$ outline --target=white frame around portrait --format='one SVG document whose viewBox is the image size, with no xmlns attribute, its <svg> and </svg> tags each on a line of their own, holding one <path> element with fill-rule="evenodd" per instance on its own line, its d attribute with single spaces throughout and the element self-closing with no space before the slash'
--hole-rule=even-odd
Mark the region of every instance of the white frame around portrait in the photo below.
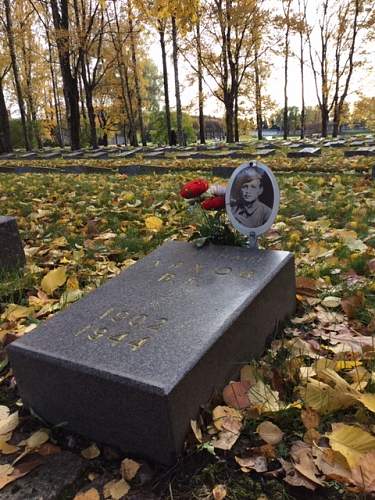
<svg viewBox="0 0 375 500">
<path fill-rule="evenodd" d="M 250 161 L 242 164 L 236 169 L 234 171 L 231 176 L 226 190 L 225 201 L 226 211 L 229 219 L 234 227 L 241 233 L 250 238 L 252 237 L 256 240 L 259 236 L 267 231 L 271 227 L 275 220 L 279 210 L 280 198 L 280 193 L 277 181 L 270 168 L 260 162 L 255 160 Z M 240 223 L 235 217 L 230 203 L 231 201 L 231 194 L 232 188 L 237 178 L 242 172 L 245 169 L 251 168 L 252 167 L 256 167 L 262 170 L 269 178 L 271 182 L 273 190 L 273 205 L 271 214 L 266 223 L 261 226 L 251 228 Z"/>
</svg>

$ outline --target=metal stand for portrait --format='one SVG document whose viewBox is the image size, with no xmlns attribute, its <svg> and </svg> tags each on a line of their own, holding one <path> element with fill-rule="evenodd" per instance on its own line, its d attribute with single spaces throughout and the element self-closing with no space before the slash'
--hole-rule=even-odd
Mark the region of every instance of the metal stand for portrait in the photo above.
<svg viewBox="0 0 375 500">
<path fill-rule="evenodd" d="M 247 247 L 249 248 L 256 249 L 258 248 L 257 241 L 257 234 L 254 232 L 250 232 L 248 235 Z"/>
</svg>

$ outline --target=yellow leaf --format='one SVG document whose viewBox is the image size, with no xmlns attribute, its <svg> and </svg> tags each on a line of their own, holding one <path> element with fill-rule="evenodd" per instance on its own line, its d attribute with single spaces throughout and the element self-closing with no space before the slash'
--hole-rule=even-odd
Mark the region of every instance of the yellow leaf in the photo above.
<svg viewBox="0 0 375 500">
<path fill-rule="evenodd" d="M 103 492 L 106 499 L 109 498 L 113 500 L 119 500 L 127 494 L 130 489 L 129 484 L 123 479 L 118 480 L 113 480 L 105 484 Z"/>
<path fill-rule="evenodd" d="M 76 494 L 73 500 L 100 500 L 100 496 L 98 491 L 94 488 L 90 488 L 90 489 L 84 492 L 79 492 L 81 493 Z"/>
<path fill-rule="evenodd" d="M 356 399 L 359 401 L 367 408 L 371 411 L 375 413 L 375 394 L 365 393 L 366 394 L 359 393 Z"/>
<path fill-rule="evenodd" d="M 359 428 L 341 423 L 334 423 L 332 426 L 332 432 L 327 434 L 331 448 L 340 453 L 345 457 L 350 467 L 353 468 L 357 466 L 363 455 L 369 452 L 375 451 L 375 437 Z"/>
<path fill-rule="evenodd" d="M 100 451 L 96 444 L 92 444 L 92 445 L 85 449 L 81 451 L 81 455 L 85 458 L 89 460 L 96 458 L 100 455 Z"/>
<path fill-rule="evenodd" d="M 267 412 L 271 412 L 278 411 L 285 407 L 285 403 L 281 402 L 279 398 L 279 394 L 277 391 L 273 391 L 270 386 L 259 380 L 256 384 L 249 389 L 248 393 L 249 399 L 252 405 L 255 406 L 260 413 Z"/>
<path fill-rule="evenodd" d="M 305 387 L 299 389 L 300 395 L 307 407 L 311 408 L 321 414 L 327 414 L 340 409 L 344 409 L 354 404 L 355 400 L 353 396 L 345 394 L 325 383 L 314 379 L 309 379 L 309 381 Z"/>
<path fill-rule="evenodd" d="M 136 475 L 141 466 L 141 464 L 131 459 L 125 458 L 121 463 L 121 474 L 123 478 L 124 479 L 128 481 L 132 480 Z"/>
<path fill-rule="evenodd" d="M 27 448 L 32 449 L 38 448 L 49 440 L 49 433 L 44 430 L 40 430 L 35 432 L 25 441 L 25 443 Z"/>
<path fill-rule="evenodd" d="M 281 442 L 284 434 L 278 426 L 269 421 L 264 421 L 257 427 L 256 431 L 265 442 L 272 445 L 275 445 Z"/>
<path fill-rule="evenodd" d="M 7 417 L 1 420 L 0 423 L 0 436 L 2 436 L 11 432 L 16 428 L 19 422 L 18 412 L 14 412 Z"/>
<path fill-rule="evenodd" d="M 69 290 L 78 290 L 79 288 L 79 284 L 78 280 L 76 276 L 70 276 L 67 280 L 66 285 L 66 289 Z"/>
<path fill-rule="evenodd" d="M 145 224 L 147 229 L 156 231 L 160 231 L 163 225 L 163 221 L 158 217 L 154 216 L 150 216 L 145 219 Z"/>
<path fill-rule="evenodd" d="M 353 360 L 340 360 L 336 362 L 336 367 L 334 368 L 338 371 L 344 369 L 352 369 L 352 368 L 360 366 L 362 363 L 361 361 Z"/>
<path fill-rule="evenodd" d="M 2 314 L 1 318 L 8 321 L 16 321 L 20 319 L 25 318 L 32 314 L 34 312 L 34 308 L 30 307 L 22 306 L 14 304 L 9 304 L 7 308 L 3 314 Z"/>
<path fill-rule="evenodd" d="M 8 443 L 7 443 L 5 439 L 0 439 L 0 453 L 5 455 L 12 454 L 18 451 L 18 446 L 12 445 Z"/>
<path fill-rule="evenodd" d="M 61 267 L 48 272 L 47 274 L 42 280 L 41 285 L 42 289 L 49 295 L 50 295 L 58 288 L 64 284 L 67 278 L 66 271 L 65 267 Z"/>
</svg>

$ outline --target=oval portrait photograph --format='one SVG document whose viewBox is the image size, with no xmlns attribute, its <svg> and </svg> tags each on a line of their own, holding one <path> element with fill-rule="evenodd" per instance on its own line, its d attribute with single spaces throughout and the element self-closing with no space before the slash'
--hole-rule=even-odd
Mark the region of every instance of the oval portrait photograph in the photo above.
<svg viewBox="0 0 375 500">
<path fill-rule="evenodd" d="M 229 217 L 232 223 L 238 230 L 244 234 L 248 234 L 252 231 L 258 235 L 266 231 L 272 224 L 277 214 L 279 206 L 279 190 L 275 177 L 269 168 L 256 160 L 242 165 L 235 170 L 231 177 L 226 194 L 226 209 Z"/>
</svg>

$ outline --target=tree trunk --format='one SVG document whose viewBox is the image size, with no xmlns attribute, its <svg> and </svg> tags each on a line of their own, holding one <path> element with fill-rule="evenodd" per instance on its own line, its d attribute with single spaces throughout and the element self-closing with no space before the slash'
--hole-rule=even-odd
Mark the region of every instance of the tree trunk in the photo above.
<svg viewBox="0 0 375 500">
<path fill-rule="evenodd" d="M 168 140 L 169 145 L 172 145 L 171 128 L 171 122 L 170 109 L 169 98 L 168 77 L 167 64 L 165 42 L 165 27 L 163 26 L 161 21 L 159 21 L 159 33 L 161 49 L 162 53 L 163 75 L 164 90 L 165 112 Z"/>
<path fill-rule="evenodd" d="M 63 137 L 61 124 L 61 120 L 60 107 L 58 98 L 56 81 L 55 72 L 53 66 L 53 59 L 52 48 L 49 33 L 47 28 L 46 33 L 48 46 L 49 56 L 49 64 L 52 84 L 53 94 L 55 113 L 56 117 L 57 131 L 56 135 L 57 141 L 60 147 L 63 147 Z"/>
<path fill-rule="evenodd" d="M 321 133 L 322 137 L 327 137 L 328 135 L 328 130 L 329 116 L 329 112 L 326 108 L 322 107 L 321 110 Z"/>
<path fill-rule="evenodd" d="M 8 41 L 13 73 L 17 96 L 18 104 L 20 112 L 23 132 L 26 150 L 29 151 L 31 150 L 31 144 L 29 138 L 27 127 L 25 106 L 23 96 L 18 66 L 15 47 L 13 27 L 11 13 L 10 4 L 10 0 L 4 0 L 5 11 L 6 17 L 6 28 Z"/>
<path fill-rule="evenodd" d="M 283 122 L 283 137 L 285 141 L 288 137 L 289 132 L 288 127 L 288 95 L 287 91 L 288 77 L 288 69 L 289 47 L 289 26 L 286 32 L 285 47 L 284 70 L 284 99 Z"/>
<path fill-rule="evenodd" d="M 79 103 L 78 80 L 76 75 L 73 75 L 70 63 L 69 50 L 70 41 L 69 38 L 69 23 L 68 0 L 60 0 L 61 15 L 59 9 L 58 0 L 50 0 L 52 10 L 54 26 L 59 35 L 56 39 L 59 57 L 61 72 L 63 80 L 64 92 L 65 97 L 68 104 L 67 115 L 70 132 L 71 149 L 74 150 L 80 149 L 80 116 Z"/>
<path fill-rule="evenodd" d="M 98 145 L 96 128 L 95 113 L 93 103 L 93 97 L 92 90 L 89 85 L 85 91 L 86 100 L 86 104 L 89 121 L 90 131 L 90 144 L 93 149 L 97 149 Z"/>
<path fill-rule="evenodd" d="M 235 142 L 239 142 L 239 133 L 238 114 L 238 110 L 239 112 L 238 105 L 238 93 L 236 92 L 235 100 L 234 105 L 234 138 Z"/>
<path fill-rule="evenodd" d="M 255 90 L 256 112 L 256 118 L 257 130 L 258 140 L 263 140 L 263 132 L 262 134 L 263 129 L 262 106 L 261 86 L 260 79 L 260 75 L 259 60 L 258 49 L 259 48 L 255 47 L 254 61 L 255 79 Z"/>
<path fill-rule="evenodd" d="M 301 104 L 300 127 L 300 138 L 304 140 L 305 134 L 305 102 L 304 79 L 304 54 L 303 35 L 301 31 L 300 36 L 300 61 L 301 83 Z"/>
<path fill-rule="evenodd" d="M 204 110 L 203 80 L 202 71 L 202 59 L 201 48 L 200 25 L 199 17 L 196 25 L 197 39 L 197 56 L 198 78 L 198 96 L 199 118 L 199 130 L 200 144 L 206 144 L 205 135 Z"/>
<path fill-rule="evenodd" d="M 340 121 L 341 117 L 341 111 L 338 103 L 335 103 L 334 110 L 334 119 L 333 128 L 332 137 L 337 138 L 339 134 Z"/>
<path fill-rule="evenodd" d="M 173 15 L 171 19 L 172 23 L 172 31 L 173 53 L 173 58 L 175 81 L 175 86 L 176 108 L 177 132 L 177 136 L 178 144 L 182 146 L 187 144 L 186 143 L 183 133 L 182 122 L 182 111 L 181 104 L 180 89 L 178 67 L 178 56 L 177 33 L 176 19 Z"/>
<path fill-rule="evenodd" d="M 234 119 L 233 106 L 233 102 L 232 100 L 227 98 L 225 104 L 225 120 L 226 126 L 227 138 L 226 142 L 229 143 L 233 143 L 234 141 L 234 132 L 233 125 Z"/>
<path fill-rule="evenodd" d="M 130 37 L 130 45 L 135 85 L 137 104 L 137 110 L 142 142 L 143 146 L 147 145 L 146 137 L 143 118 L 143 106 L 138 72 L 135 43 L 134 36 L 133 24 L 132 13 L 131 0 L 128 0 L 128 17 Z"/>
<path fill-rule="evenodd" d="M 6 107 L 6 104 L 3 89 L 3 82 L 0 78 L 0 153 L 8 153 L 12 151 L 12 146 L 10 132 L 8 111 Z"/>
</svg>

